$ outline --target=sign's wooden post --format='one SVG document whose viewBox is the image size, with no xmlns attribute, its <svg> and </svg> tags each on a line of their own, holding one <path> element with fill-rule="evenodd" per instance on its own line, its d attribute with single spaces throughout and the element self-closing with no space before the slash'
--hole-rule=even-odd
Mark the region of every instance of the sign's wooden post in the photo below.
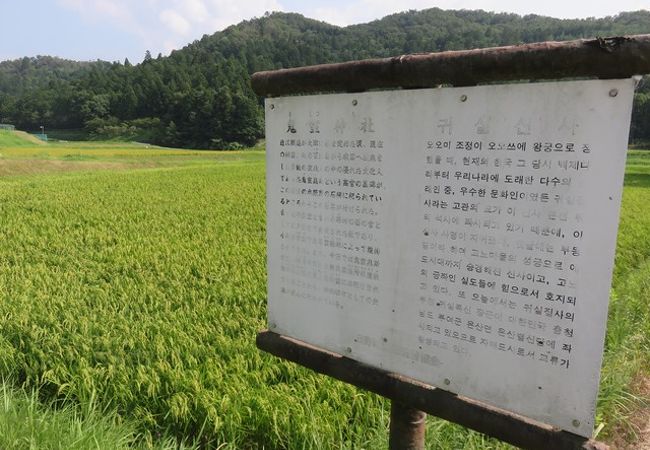
<svg viewBox="0 0 650 450">
<path fill-rule="evenodd" d="M 645 35 L 414 55 L 256 73 L 251 82 L 257 94 L 266 96 L 267 154 L 268 330 L 257 335 L 259 349 L 391 399 L 390 449 L 423 449 L 425 412 L 527 449 L 602 449 L 607 447 L 590 439 L 593 429 L 634 85 L 632 76 L 650 72 L 650 35 Z M 493 84 L 519 80 L 551 82 Z"/>
<path fill-rule="evenodd" d="M 417 409 L 411 407 L 398 400 L 391 400 L 389 446 L 389 450 L 424 450 L 426 417 L 426 413 Z"/>
<path fill-rule="evenodd" d="M 409 378 L 364 364 L 338 354 L 321 349 L 297 340 L 267 330 L 259 333 L 256 342 L 258 348 L 283 359 L 297 363 L 316 372 L 356 386 L 392 400 L 396 399 L 412 408 L 466 427 L 519 447 L 532 450 L 608 450 L 608 445 L 541 423 L 526 418 L 416 381 Z"/>
</svg>

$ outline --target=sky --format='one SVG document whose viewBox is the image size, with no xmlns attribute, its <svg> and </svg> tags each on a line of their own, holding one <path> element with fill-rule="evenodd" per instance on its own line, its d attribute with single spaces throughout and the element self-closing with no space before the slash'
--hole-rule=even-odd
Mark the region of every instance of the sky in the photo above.
<svg viewBox="0 0 650 450">
<path fill-rule="evenodd" d="M 541 1 L 515 0 L 261 0 L 0 0 L 0 61 L 28 56 L 49 55 L 78 60 L 92 60 L 123 61 L 126 57 L 133 63 L 141 62 L 147 49 L 155 57 L 159 52 L 166 56 L 171 50 L 181 48 L 206 34 L 210 34 L 242 21 L 273 11 L 297 12 L 305 16 L 341 26 L 371 21 L 393 13 L 414 9 L 418 10 L 436 7 L 444 9 L 482 9 L 487 11 L 545 15 L 560 18 L 609 17 L 623 11 L 650 10 L 650 0 L 545 0 Z"/>
</svg>

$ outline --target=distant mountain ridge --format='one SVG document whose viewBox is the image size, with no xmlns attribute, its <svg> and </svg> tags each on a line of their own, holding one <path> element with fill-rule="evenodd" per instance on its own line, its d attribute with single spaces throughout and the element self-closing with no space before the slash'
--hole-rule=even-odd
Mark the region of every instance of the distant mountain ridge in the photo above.
<svg viewBox="0 0 650 450">
<path fill-rule="evenodd" d="M 498 14 L 471 10 L 449 11 L 433 8 L 390 15 L 370 23 L 339 27 L 291 13 L 274 13 L 246 21 L 196 41 L 166 57 L 151 58 L 149 54 L 142 63 L 75 62 L 51 57 L 26 58 L 0 63 L 0 121 L 11 122 L 23 129 L 54 128 L 84 128 L 91 135 L 104 138 L 117 137 L 145 140 L 159 144 L 200 148 L 232 148 L 253 143 L 263 135 L 263 118 L 260 102 L 250 88 L 250 75 L 256 71 L 412 53 L 497 46 L 520 43 L 630 34 L 650 33 L 650 11 L 628 12 L 600 19 L 563 20 L 534 15 Z M 650 102 L 640 92 L 635 110 L 634 134 L 641 138 L 650 138 Z"/>
<path fill-rule="evenodd" d="M 26 57 L 14 60 L 0 62 L 0 92 L 8 93 L 13 90 L 21 93 L 27 90 L 31 89 L 47 87 L 50 83 L 55 83 L 59 81 L 69 81 L 77 78 L 89 70 L 92 65 L 102 65 L 106 66 L 108 63 L 99 61 L 97 62 L 83 62 L 63 59 L 56 57 L 39 55 L 35 57 Z"/>
</svg>

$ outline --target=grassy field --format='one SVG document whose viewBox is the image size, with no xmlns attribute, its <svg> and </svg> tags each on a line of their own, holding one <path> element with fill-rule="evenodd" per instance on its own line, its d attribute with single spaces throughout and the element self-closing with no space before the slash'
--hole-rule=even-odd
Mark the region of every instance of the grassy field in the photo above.
<svg viewBox="0 0 650 450">
<path fill-rule="evenodd" d="M 0 145 L 3 147 L 10 147 L 19 148 L 32 147 L 36 146 L 36 147 L 45 145 L 45 143 L 41 141 L 36 137 L 24 132 L 18 131 L 14 131 L 0 130 Z"/>
<path fill-rule="evenodd" d="M 93 403 L 117 413 L 152 438 L 164 433 L 225 449 L 260 448 L 331 448 L 386 449 L 389 404 L 385 400 L 258 352 L 253 342 L 257 331 L 265 327 L 265 227 L 264 154 L 260 151 L 230 152 L 196 152 L 153 148 L 137 144 L 109 144 L 83 143 L 16 146 L 0 139 L 0 375 L 16 379 L 25 387 L 39 387 L 43 399 L 71 398 L 82 405 Z M 632 151 L 629 157 L 598 416 L 606 439 L 640 404 L 627 386 L 648 368 L 650 349 L 650 212 L 650 152 Z M 493 449 L 509 447 L 444 422 L 429 419 L 427 444 L 430 449 Z"/>
<path fill-rule="evenodd" d="M 61 401 L 43 402 L 37 390 L 16 389 L 11 382 L 4 381 L 0 385 L 0 448 L 7 450 L 32 450 L 37 449 L 60 450 L 143 450 L 151 448 L 158 450 L 184 450 L 184 446 L 179 446 L 177 441 L 170 436 L 153 441 L 137 430 L 133 423 L 126 421 L 112 412 L 101 409 L 92 404 L 88 404 L 83 408 L 72 402 Z"/>
</svg>

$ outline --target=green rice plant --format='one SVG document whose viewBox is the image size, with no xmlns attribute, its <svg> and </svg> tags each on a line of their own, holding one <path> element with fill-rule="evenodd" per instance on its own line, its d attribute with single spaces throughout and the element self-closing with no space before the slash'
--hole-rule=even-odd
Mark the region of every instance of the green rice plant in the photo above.
<svg viewBox="0 0 650 450">
<path fill-rule="evenodd" d="M 389 401 L 260 352 L 254 345 L 256 332 L 265 327 L 266 276 L 264 152 L 190 152 L 113 144 L 59 144 L 2 150 L 16 167 L 37 160 L 114 163 L 122 165 L 20 175 L 16 173 L 0 178 L 0 374 L 14 377 L 21 386 L 38 387 L 43 400 L 69 399 L 82 405 L 94 403 L 128 421 L 151 443 L 166 433 L 216 449 L 273 449 L 386 448 Z M 644 152 L 631 152 L 626 179 L 598 416 L 608 433 L 637 403 L 627 387 L 648 362 L 650 251 L 650 217 L 646 206 L 650 198 L 650 161 Z M 441 420 L 429 419 L 427 444 L 430 449 L 501 449 L 510 447 Z"/>
<path fill-rule="evenodd" d="M 647 403 L 648 399 L 639 398 L 632 393 L 629 388 L 636 376 L 647 376 L 650 360 L 650 280 L 650 214 L 647 207 L 650 202 L 650 151 L 629 151 L 628 158 L 618 237 L 611 299 L 599 398 L 597 421 L 605 425 L 604 432 L 605 437 L 617 426 L 624 426 L 637 409 Z"/>
<path fill-rule="evenodd" d="M 48 405 L 40 402 L 38 390 L 29 391 L 14 389 L 11 382 L 4 381 L 0 383 L 0 448 L 8 450 L 35 449 L 88 450 L 92 449 L 103 450 L 151 449 L 168 450 L 191 447 L 178 443 L 171 438 L 160 438 L 155 443 L 149 442 L 138 433 L 133 425 L 125 422 L 114 414 L 96 409 L 96 405 L 88 404 L 83 409 L 71 403 Z"/>
</svg>

